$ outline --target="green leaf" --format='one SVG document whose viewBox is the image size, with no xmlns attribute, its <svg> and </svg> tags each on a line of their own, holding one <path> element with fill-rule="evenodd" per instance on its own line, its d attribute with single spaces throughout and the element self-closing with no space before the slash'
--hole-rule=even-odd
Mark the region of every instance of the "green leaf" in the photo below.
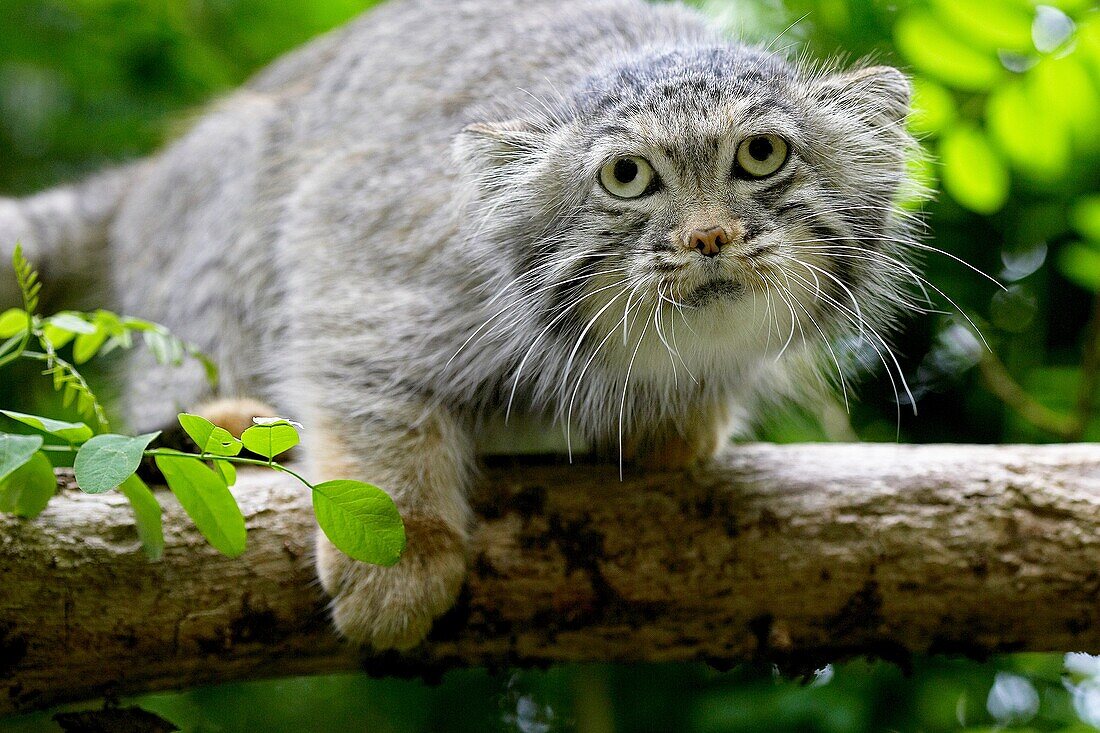
<svg viewBox="0 0 1100 733">
<path fill-rule="evenodd" d="M 954 32 L 927 10 L 914 8 L 904 14 L 894 26 L 894 35 L 898 49 L 914 66 L 950 86 L 969 91 L 983 91 L 992 87 L 1005 72 L 994 53 L 984 53 L 957 36 Z"/>
<path fill-rule="evenodd" d="M 103 329 L 111 336 L 120 336 L 128 333 L 126 328 L 121 319 L 118 315 L 110 311 L 102 309 L 97 309 L 92 317 L 95 324 Z"/>
<path fill-rule="evenodd" d="M 63 311 L 49 317 L 45 321 L 55 328 L 75 334 L 90 334 L 95 333 L 96 326 L 84 319 L 81 314 L 71 311 Z"/>
<path fill-rule="evenodd" d="M 196 348 L 191 347 L 189 351 L 190 356 L 198 361 L 203 369 L 205 378 L 211 387 L 217 387 L 219 380 L 219 370 L 216 363 Z"/>
<path fill-rule="evenodd" d="M 244 519 L 238 506 L 221 475 L 194 458 L 161 454 L 156 456 L 155 461 L 164 476 L 169 487 L 201 533 L 217 550 L 230 557 L 236 557 L 244 552 L 246 545 L 246 529 Z"/>
<path fill-rule="evenodd" d="M 6 356 L 10 353 L 15 351 L 23 342 L 22 334 L 16 334 L 0 344 L 0 357 Z"/>
<path fill-rule="evenodd" d="M 7 410 L 0 410 L 0 413 L 17 421 L 71 443 L 77 443 L 85 441 L 93 435 L 93 431 L 85 424 L 81 422 L 69 422 Z M 55 373 L 55 387 L 57 386 Z"/>
<path fill-rule="evenodd" d="M 180 365 L 186 352 L 183 343 L 165 330 L 157 328 L 159 330 L 143 331 L 143 339 L 147 347 L 153 354 L 158 363 L 176 366 Z"/>
<path fill-rule="evenodd" d="M 1054 115 L 1049 101 L 1038 99 L 1021 83 L 1010 83 L 997 88 L 989 97 L 986 108 L 986 117 L 991 137 L 1010 160 L 1014 168 L 1034 180 L 1043 183 L 1052 183 L 1062 177 L 1071 166 L 1072 148 L 1069 128 Z M 1036 140 L 1042 140 L 1041 148 L 1036 145 Z"/>
<path fill-rule="evenodd" d="M 1022 3 L 994 2 L 987 0 L 932 0 L 937 12 L 947 26 L 963 34 L 970 40 L 990 51 L 1008 50 L 1020 53 L 1026 53 L 1032 51 L 1032 11 Z"/>
<path fill-rule="evenodd" d="M 79 449 L 74 462 L 74 470 L 78 486 L 86 493 L 93 494 L 103 493 L 117 487 L 137 471 L 144 451 L 152 440 L 160 434 L 159 431 L 135 437 L 113 434 L 102 434 L 91 438 Z"/>
<path fill-rule="evenodd" d="M 125 328 L 131 331 L 139 332 L 154 331 L 162 328 L 157 324 L 147 320 L 131 317 L 125 317 L 122 321 Z"/>
<path fill-rule="evenodd" d="M 0 314 L 0 339 L 5 339 L 26 331 L 28 326 L 28 315 L 26 311 L 18 308 L 11 308 Z"/>
<path fill-rule="evenodd" d="M 162 522 L 162 509 L 155 496 L 142 479 L 135 474 L 130 476 L 119 486 L 119 490 L 127 497 L 133 510 L 137 532 L 147 558 L 153 561 L 160 559 L 163 555 L 164 541 Z"/>
<path fill-rule="evenodd" d="M 386 566 L 395 565 L 405 548 L 406 540 L 403 524 L 395 504 L 388 494 L 376 486 L 352 480 L 334 480 L 315 485 L 313 493 L 315 513 L 320 527 L 337 548 L 355 560 Z"/>
<path fill-rule="evenodd" d="M 276 421 L 254 425 L 243 432 L 241 439 L 245 447 L 250 451 L 266 458 L 271 459 L 295 446 L 299 443 L 299 436 L 297 430 L 289 421 L 280 419 Z"/>
<path fill-rule="evenodd" d="M 83 364 L 95 356 L 108 337 L 108 332 L 104 328 L 96 326 L 94 333 L 83 333 L 77 336 L 74 343 L 73 355 L 74 361 L 78 364 Z"/>
<path fill-rule="evenodd" d="M 1059 255 L 1058 264 L 1060 271 L 1069 279 L 1078 285 L 1093 292 L 1100 292 L 1100 250 L 1077 243 L 1065 246 Z"/>
<path fill-rule="evenodd" d="M 0 433 L 0 481 L 27 463 L 43 444 L 43 437 L 36 435 L 21 435 Z"/>
<path fill-rule="evenodd" d="M 100 351 L 100 355 L 104 356 L 118 348 L 129 349 L 133 346 L 132 338 L 128 332 L 124 332 L 121 334 L 110 337 Z"/>
<path fill-rule="evenodd" d="M 940 151 L 943 167 L 942 177 L 945 189 L 964 207 L 981 214 L 991 214 L 1002 208 L 1008 198 L 1010 179 L 1004 164 L 990 146 L 981 130 L 972 126 L 957 126 L 948 131 L 941 140 Z"/>
<path fill-rule="evenodd" d="M 225 456 L 236 456 L 242 448 L 242 443 L 226 430 L 215 425 L 201 416 L 187 413 L 180 413 L 177 420 L 202 453 Z"/>
<path fill-rule="evenodd" d="M 1075 229 L 1079 232 L 1093 241 L 1100 242 L 1100 194 L 1079 197 L 1074 203 L 1070 215 L 1070 219 Z"/>
<path fill-rule="evenodd" d="M 237 473 L 235 467 L 232 462 L 221 460 L 213 460 L 213 467 L 220 473 L 228 486 L 232 486 L 236 483 Z"/>
<path fill-rule="evenodd" d="M 938 83 L 923 77 L 913 78 L 913 90 L 912 113 L 909 118 L 909 123 L 913 131 L 919 134 L 936 134 L 948 127 L 957 117 L 956 103 L 950 91 Z"/>
<path fill-rule="evenodd" d="M 75 337 L 76 333 L 55 326 L 47 322 L 43 326 L 41 333 L 43 339 L 49 342 L 55 350 L 61 348 L 67 344 Z"/>
<path fill-rule="evenodd" d="M 37 516 L 46 506 L 50 498 L 56 493 L 57 483 L 51 463 L 43 452 L 35 452 L 30 460 L 0 482 L 0 510 L 29 518 Z"/>
<path fill-rule="evenodd" d="M 1067 131 L 1082 151 L 1095 153 L 1100 147 L 1096 130 L 1100 120 L 1100 77 L 1094 83 L 1092 73 L 1079 54 L 1072 54 L 1045 58 L 1026 76 L 1030 98 L 1042 106 L 1046 115 L 1055 118 Z M 1094 68 L 1100 71 L 1100 64 Z"/>
<path fill-rule="evenodd" d="M 38 296 L 41 289 L 41 284 L 38 280 L 38 274 L 23 254 L 21 244 L 17 242 L 12 255 L 12 264 L 21 293 L 25 312 L 35 313 L 39 302 Z"/>
</svg>

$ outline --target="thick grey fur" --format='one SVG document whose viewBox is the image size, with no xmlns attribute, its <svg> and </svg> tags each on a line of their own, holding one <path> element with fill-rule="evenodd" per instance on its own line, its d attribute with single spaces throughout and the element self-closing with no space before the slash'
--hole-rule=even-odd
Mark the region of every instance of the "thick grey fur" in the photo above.
<svg viewBox="0 0 1100 733">
<path fill-rule="evenodd" d="M 478 434 L 510 413 L 557 423 L 575 450 L 581 443 L 608 457 L 636 456 L 677 437 L 704 453 L 764 396 L 803 389 L 809 379 L 835 380 L 848 368 L 841 343 L 860 339 L 888 362 L 886 337 L 895 312 L 908 303 L 899 283 L 911 277 L 908 217 L 894 204 L 906 187 L 908 81 L 893 68 L 817 69 L 729 40 L 689 8 L 628 0 L 400 0 L 386 4 L 274 63 L 242 89 L 217 103 L 178 142 L 141 164 L 22 201 L 0 200 L 2 248 L 21 238 L 48 278 L 107 258 L 115 307 L 160 322 L 205 349 L 222 367 L 222 394 L 258 397 L 304 423 L 314 476 L 350 469 L 390 490 L 404 510 L 459 538 L 438 563 L 411 523 L 409 558 L 388 571 L 351 563 L 321 542 L 321 574 L 340 628 L 353 639 L 380 647 L 416 644 L 459 589 L 468 510 L 465 501 Z M 132 363 L 126 410 L 131 429 L 169 425 L 177 412 L 210 397 L 198 371 L 163 370 L 139 356 Z M 597 182 L 601 165 L 621 154 L 651 159 L 663 185 L 640 199 L 614 199 Z M 734 174 L 734 153 L 746 135 L 776 133 L 790 142 L 790 159 L 775 176 L 751 181 Z M 719 224 L 739 235 L 714 259 L 678 245 L 685 232 Z M 341 440 L 337 457 L 319 447 L 320 435 Z"/>
</svg>

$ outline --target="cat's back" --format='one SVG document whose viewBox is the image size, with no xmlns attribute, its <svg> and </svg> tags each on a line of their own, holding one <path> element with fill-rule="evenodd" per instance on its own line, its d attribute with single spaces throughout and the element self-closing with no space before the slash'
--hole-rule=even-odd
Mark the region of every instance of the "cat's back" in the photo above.
<svg viewBox="0 0 1100 733">
<path fill-rule="evenodd" d="M 596 68 L 635 54 L 710 39 L 706 25 L 696 12 L 675 4 L 652 5 L 641 0 L 390 0 L 272 64 L 234 94 L 214 104 L 189 132 L 157 157 L 123 205 L 112 229 L 112 268 L 121 307 L 167 323 L 229 362 L 240 349 L 235 334 L 271 332 L 270 314 L 294 287 L 307 260 L 335 271 L 319 273 L 334 281 L 350 272 L 375 282 L 397 267 L 405 278 L 414 277 L 420 264 L 460 266 L 435 254 L 441 248 L 420 248 L 414 256 L 381 256 L 396 241 L 436 241 L 449 230 L 438 214 L 452 209 L 454 173 L 450 148 L 457 133 L 469 122 L 516 117 L 568 90 Z M 219 344 L 205 343 L 213 337 L 193 324 L 218 322 Z"/>
<path fill-rule="evenodd" d="M 653 4 L 639 0 L 391 0 L 364 14 L 350 24 L 272 65 L 249 84 L 250 89 L 284 97 L 295 108 L 299 132 L 314 137 L 343 132 L 380 138 L 393 131 L 406 136 L 412 121 L 420 134 L 455 133 L 455 127 L 496 109 L 513 110 L 549 98 L 570 86 L 597 67 L 643 51 L 714 39 L 698 13 L 677 4 Z"/>
</svg>

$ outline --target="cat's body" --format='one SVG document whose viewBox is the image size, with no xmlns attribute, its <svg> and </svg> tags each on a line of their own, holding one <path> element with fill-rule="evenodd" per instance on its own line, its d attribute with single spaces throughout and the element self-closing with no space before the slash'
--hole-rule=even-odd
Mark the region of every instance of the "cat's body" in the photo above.
<svg viewBox="0 0 1100 733">
<path fill-rule="evenodd" d="M 603 455 L 677 466 L 708 457 L 736 414 L 750 409 L 758 393 L 784 389 L 794 368 L 830 353 L 822 342 L 854 331 L 860 317 L 878 329 L 893 310 L 902 263 L 876 266 L 876 257 L 897 258 L 906 233 L 891 202 L 904 178 L 906 83 L 896 71 L 875 68 L 842 75 L 810 75 L 768 55 L 727 42 L 691 10 L 624 0 L 401 0 L 388 3 L 271 66 L 239 92 L 217 104 L 190 132 L 158 157 L 101 181 L 19 203 L 0 201 L 0 236 L 22 235 L 44 265 L 85 252 L 104 239 L 118 308 L 165 324 L 202 347 L 221 365 L 223 392 L 261 398 L 306 426 L 307 454 L 313 478 L 361 478 L 389 489 L 403 511 L 410 543 L 405 557 L 391 570 L 355 564 L 321 540 L 318 565 L 339 627 L 354 639 L 381 647 L 413 645 L 454 597 L 463 579 L 468 510 L 464 495 L 474 470 L 475 438 L 484 425 L 520 412 L 563 427 L 572 448 L 585 443 Z M 138 360 L 127 401 L 133 428 L 160 427 L 208 395 L 199 371 L 163 370 Z M 766 177 L 743 176 L 740 141 L 767 137 L 789 153 Z M 653 160 L 653 185 L 639 196 L 614 196 L 622 168 L 634 181 Z M 81 209 L 81 200 L 109 185 L 114 199 Z M 69 218 L 74 231 L 52 233 L 45 221 Z M 863 247 L 870 255 L 856 258 L 842 249 Z M 801 269 L 782 268 L 801 253 Z"/>
</svg>

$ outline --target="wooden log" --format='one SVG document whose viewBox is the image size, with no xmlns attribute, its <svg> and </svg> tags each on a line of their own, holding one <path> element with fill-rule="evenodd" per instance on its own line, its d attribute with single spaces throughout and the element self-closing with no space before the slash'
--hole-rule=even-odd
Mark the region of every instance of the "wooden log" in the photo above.
<svg viewBox="0 0 1100 733">
<path fill-rule="evenodd" d="M 471 552 L 471 576 L 456 608 L 438 622 L 428 643 L 407 656 L 367 656 L 342 644 L 330 630 L 310 559 L 314 526 L 308 490 L 269 471 L 242 471 L 235 492 L 248 521 L 249 550 L 234 561 L 207 546 L 171 496 L 163 492 L 167 549 L 161 562 L 144 560 L 127 503 L 119 495 L 86 496 L 69 484 L 34 521 L 0 515 L 0 714 L 75 700 L 241 679 L 308 674 L 365 667 L 375 673 L 434 673 L 457 665 L 545 665 L 559 662 L 705 660 L 720 666 L 758 658 L 798 671 L 863 653 L 905 662 L 911 653 L 1100 650 L 1100 446 L 1083 444 L 1047 446 L 737 445 L 709 466 L 689 475 L 628 473 L 621 482 L 616 467 L 499 462 L 487 468 L 474 498 L 479 517 Z"/>
</svg>

